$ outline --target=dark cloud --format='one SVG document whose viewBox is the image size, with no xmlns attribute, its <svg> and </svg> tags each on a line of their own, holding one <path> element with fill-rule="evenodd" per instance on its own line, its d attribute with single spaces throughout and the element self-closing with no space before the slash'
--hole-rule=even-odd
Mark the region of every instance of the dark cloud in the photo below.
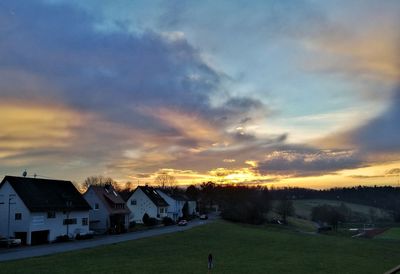
<svg viewBox="0 0 400 274">
<path fill-rule="evenodd" d="M 265 159 L 259 162 L 257 167 L 253 168 L 258 172 L 264 175 L 280 175 L 296 177 L 309 176 L 315 176 L 333 173 L 340 170 L 359 167 L 363 165 L 363 163 L 353 151 L 339 150 L 321 150 L 305 147 L 298 150 L 277 150 L 266 155 Z"/>
<path fill-rule="evenodd" d="M 152 118 L 136 110 L 144 105 L 153 108 L 164 106 L 197 113 L 208 118 L 216 116 L 229 116 L 251 111 L 255 107 L 262 107 L 255 100 L 243 98 L 228 99 L 226 109 L 210 107 L 210 95 L 218 91 L 221 76 L 202 61 L 198 52 L 183 38 L 172 39 L 150 31 L 140 34 L 115 31 L 111 33 L 96 31 L 94 26 L 102 20 L 64 4 L 42 4 L 35 2 L 3 1 L 0 16 L 5 23 L 2 27 L 0 53 L 0 68 L 20 82 L 1 81 L 1 96 L 5 98 L 36 99 L 40 100 L 51 97 L 60 100 L 74 108 L 98 112 L 108 119 L 137 127 L 154 128 L 164 131 L 169 131 Z M 30 75 L 31 83 L 22 82 Z"/>
<path fill-rule="evenodd" d="M 385 153 L 389 152 L 399 152 L 400 150 L 400 100 L 400 87 L 395 93 L 388 109 L 381 115 L 355 130 L 349 133 L 349 138 L 355 145 L 359 146 L 361 152 L 381 152 Z"/>
<path fill-rule="evenodd" d="M 395 169 L 391 169 L 384 173 L 387 175 L 400 175 L 400 168 L 393 168 Z"/>
</svg>

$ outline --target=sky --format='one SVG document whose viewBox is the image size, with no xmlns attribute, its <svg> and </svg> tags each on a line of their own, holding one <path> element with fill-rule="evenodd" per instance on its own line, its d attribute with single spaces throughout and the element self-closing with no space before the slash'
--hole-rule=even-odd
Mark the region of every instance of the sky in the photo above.
<svg viewBox="0 0 400 274">
<path fill-rule="evenodd" d="M 396 0 L 344 0 L 325 1 L 307 0 L 285 1 L 273 0 L 263 1 L 221 0 L 217 1 L 61 0 L 1 0 L 0 5 L 0 175 L 20 175 L 26 169 L 29 176 L 65 179 L 81 182 L 88 176 L 98 175 L 110 177 L 122 183 L 130 181 L 135 184 L 153 183 L 158 174 L 173 175 L 179 185 L 197 184 L 206 181 L 279 187 L 294 186 L 321 188 L 361 185 L 398 185 L 400 174 L 400 34 L 400 2 Z"/>
</svg>

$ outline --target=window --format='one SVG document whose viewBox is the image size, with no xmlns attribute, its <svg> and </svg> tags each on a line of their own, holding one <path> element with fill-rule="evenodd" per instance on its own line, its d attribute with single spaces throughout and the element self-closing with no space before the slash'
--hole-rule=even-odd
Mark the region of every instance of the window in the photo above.
<svg viewBox="0 0 400 274">
<path fill-rule="evenodd" d="M 135 200 L 131 200 L 131 205 L 136 205 L 137 203 L 137 201 Z"/>
<path fill-rule="evenodd" d="M 49 219 L 56 218 L 56 215 L 55 211 L 50 211 L 48 212 L 47 213 L 47 218 Z"/>
<path fill-rule="evenodd" d="M 164 213 L 164 208 L 160 208 L 160 212 L 161 214 Z"/>
<path fill-rule="evenodd" d="M 99 208 L 99 204 L 97 203 L 95 203 L 94 208 L 96 210 L 100 209 Z"/>
<path fill-rule="evenodd" d="M 22 213 L 15 213 L 15 220 L 21 220 L 22 218 Z"/>
<path fill-rule="evenodd" d="M 69 219 L 65 219 L 63 220 L 63 224 L 66 225 L 77 224 L 77 220 L 76 218 L 73 218 Z"/>
<path fill-rule="evenodd" d="M 125 208 L 125 204 L 123 203 L 118 203 L 114 205 L 114 208 L 119 209 L 124 209 Z"/>
<path fill-rule="evenodd" d="M 88 224 L 88 218 L 82 218 L 82 226 L 87 226 Z"/>
<path fill-rule="evenodd" d="M 0 195 L 0 205 L 3 204 L 4 204 L 4 195 Z"/>
</svg>

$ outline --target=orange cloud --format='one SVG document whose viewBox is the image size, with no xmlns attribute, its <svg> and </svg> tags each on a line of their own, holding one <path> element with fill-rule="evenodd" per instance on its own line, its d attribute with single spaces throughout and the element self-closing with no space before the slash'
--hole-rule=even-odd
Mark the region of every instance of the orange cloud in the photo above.
<svg viewBox="0 0 400 274">
<path fill-rule="evenodd" d="M 74 128 L 82 125 L 84 119 L 80 114 L 59 106 L 32 105 L 28 103 L 14 102 L 2 102 L 0 105 L 0 122 L 2 129 L 0 136 L 0 158 L 8 157 L 28 149 L 58 148 L 67 147 L 71 140 L 74 135 Z"/>
</svg>

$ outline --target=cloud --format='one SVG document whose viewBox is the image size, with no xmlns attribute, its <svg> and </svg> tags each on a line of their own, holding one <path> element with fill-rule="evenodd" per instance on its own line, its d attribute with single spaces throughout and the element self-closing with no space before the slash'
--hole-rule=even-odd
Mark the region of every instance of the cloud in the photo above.
<svg viewBox="0 0 400 274">
<path fill-rule="evenodd" d="M 330 173 L 334 173 L 340 170 L 354 168 L 363 166 L 363 162 L 357 156 L 353 151 L 339 150 L 316 150 L 318 149 L 304 147 L 296 150 L 277 150 L 266 155 L 264 159 L 258 162 L 253 168 L 256 171 L 264 175 L 279 175 L 293 177 L 316 176 L 321 175 L 325 175 Z"/>
<path fill-rule="evenodd" d="M 361 151 L 370 152 L 379 152 L 383 153 L 398 152 L 400 151 L 400 125 L 399 121 L 400 117 L 400 89 L 398 89 L 395 94 L 388 109 L 384 113 L 368 122 L 354 131 L 350 132 L 350 140 L 354 143 L 359 145 Z"/>
<path fill-rule="evenodd" d="M 20 118 L 7 119 L 7 130 L 12 130 L 12 125 L 19 125 L 12 135 L 3 130 L 0 140 L 3 144 L 1 153 L 17 166 L 23 158 L 25 164 L 32 163 L 35 158 L 55 163 L 80 162 L 90 163 L 97 169 L 105 168 L 107 172 L 130 172 L 143 169 L 144 174 L 162 165 L 175 165 L 200 152 L 214 148 L 212 144 L 224 139 L 231 143 L 240 142 L 228 129 L 246 120 L 251 120 L 268 108 L 256 99 L 232 96 L 225 91 L 225 98 L 217 105 L 211 102 L 211 97 L 220 92 L 220 87 L 223 77 L 203 60 L 200 52 L 189 43 L 182 34 L 172 36 L 148 30 L 140 33 L 130 32 L 123 28 L 99 29 L 103 18 L 79 9 L 72 4 L 32 1 L 25 3 L 17 1 L 2 1 L 0 11 L 1 31 L 0 60 L 0 98 L 18 113 Z M 24 108 L 35 116 L 30 118 L 23 114 Z M 28 129 L 38 128 L 33 134 L 27 134 Z M 8 152 L 15 145 L 19 146 L 16 152 Z M 4 107 L 1 114 L 8 113 Z M 259 141 L 252 136 L 253 143 Z"/>
<path fill-rule="evenodd" d="M 393 168 L 395 169 L 391 169 L 385 172 L 385 174 L 391 176 L 395 176 L 400 175 L 400 168 Z"/>
</svg>

